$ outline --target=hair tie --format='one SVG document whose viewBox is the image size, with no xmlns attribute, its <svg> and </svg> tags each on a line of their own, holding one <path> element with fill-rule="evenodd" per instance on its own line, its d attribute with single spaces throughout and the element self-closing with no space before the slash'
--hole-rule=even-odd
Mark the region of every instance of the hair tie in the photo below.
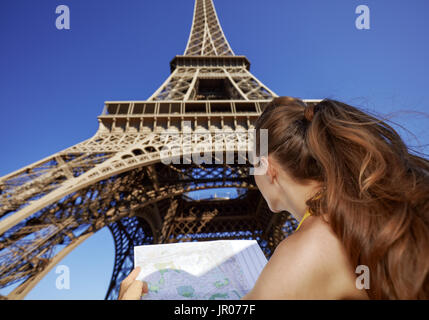
<svg viewBox="0 0 429 320">
<path fill-rule="evenodd" d="M 314 116 L 315 110 L 315 105 L 313 104 L 309 106 L 307 105 L 304 109 L 304 116 L 307 121 L 311 122 Z"/>
<path fill-rule="evenodd" d="M 320 101 L 317 103 L 312 103 L 311 105 L 307 104 L 306 103 L 306 107 L 304 109 L 304 116 L 306 120 L 310 122 L 313 120 L 315 113 L 316 113 L 320 110 L 323 105 L 324 102 L 328 100 L 325 99 L 321 101 Z"/>
</svg>

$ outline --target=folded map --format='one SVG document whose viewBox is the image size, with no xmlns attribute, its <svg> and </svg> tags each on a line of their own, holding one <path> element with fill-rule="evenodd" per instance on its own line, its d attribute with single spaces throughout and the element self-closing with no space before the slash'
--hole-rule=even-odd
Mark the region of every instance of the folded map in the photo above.
<svg viewBox="0 0 429 320">
<path fill-rule="evenodd" d="M 134 246 L 134 264 L 141 267 L 141 272 L 136 279 L 148 282 L 149 292 L 142 297 L 142 299 L 193 300 L 212 300 L 216 299 L 229 300 L 239 299 L 252 289 L 267 260 L 256 240 L 218 240 L 214 241 L 186 242 L 168 244 Z"/>
</svg>

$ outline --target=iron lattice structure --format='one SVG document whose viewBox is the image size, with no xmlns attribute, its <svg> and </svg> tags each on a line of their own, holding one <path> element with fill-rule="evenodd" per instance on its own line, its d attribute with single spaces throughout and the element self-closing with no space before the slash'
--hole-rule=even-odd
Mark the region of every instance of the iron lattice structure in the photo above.
<svg viewBox="0 0 429 320">
<path fill-rule="evenodd" d="M 265 106 L 276 94 L 250 73 L 250 64 L 245 56 L 236 56 L 227 41 L 220 25 L 212 0 L 196 0 L 191 31 L 184 55 L 175 57 L 170 63 L 171 75 L 147 101 L 106 101 L 102 115 L 98 117 L 99 129 L 91 138 L 10 174 L 0 178 L 0 288 L 16 285 L 5 299 L 22 299 L 60 260 L 98 230 L 108 226 L 113 236 L 115 245 L 115 259 L 114 268 L 106 299 L 117 298 L 120 283 L 133 267 L 133 245 L 200 240 L 231 239 L 257 239 L 268 258 L 278 243 L 295 229 L 296 221 L 286 212 L 273 214 L 257 189 L 253 178 L 249 173 L 250 163 L 247 156 L 250 143 L 246 131 L 250 130 Z M 200 134 L 204 139 L 189 139 L 190 149 L 180 148 L 175 155 L 180 161 L 165 163 L 162 159 L 163 146 L 177 138 L 184 140 L 189 132 Z M 235 199 L 219 198 L 196 200 L 189 192 L 211 188 L 236 188 L 238 195 Z M 187 162 L 195 147 L 202 144 L 213 153 L 204 163 Z M 230 156 L 233 164 L 222 160 Z"/>
</svg>

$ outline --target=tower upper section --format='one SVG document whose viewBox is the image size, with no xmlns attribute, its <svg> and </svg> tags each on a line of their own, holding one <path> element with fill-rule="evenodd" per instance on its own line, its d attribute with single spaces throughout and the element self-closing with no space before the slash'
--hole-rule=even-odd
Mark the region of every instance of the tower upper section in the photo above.
<svg viewBox="0 0 429 320">
<path fill-rule="evenodd" d="M 186 56 L 233 56 L 234 54 L 224 34 L 219 22 L 212 0 L 195 0 L 193 21 L 189 38 L 184 54 Z"/>
</svg>

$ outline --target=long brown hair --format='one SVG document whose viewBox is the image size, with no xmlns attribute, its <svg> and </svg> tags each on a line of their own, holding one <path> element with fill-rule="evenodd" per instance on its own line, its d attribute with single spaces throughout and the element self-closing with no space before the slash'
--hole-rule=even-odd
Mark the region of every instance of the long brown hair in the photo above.
<svg viewBox="0 0 429 320">
<path fill-rule="evenodd" d="M 312 215 L 326 214 L 332 230 L 344 245 L 353 266 L 366 265 L 370 272 L 370 288 L 366 290 L 371 299 L 429 299 L 429 160 L 412 153 L 395 130 L 385 122 L 357 108 L 335 100 L 325 99 L 315 105 L 308 105 L 300 99 L 289 97 L 278 97 L 268 104 L 255 125 L 257 138 L 261 129 L 268 129 L 268 153 L 278 159 L 284 169 L 297 181 L 304 183 L 309 180 L 320 181 L 324 187 L 320 197 L 314 197 L 306 202 Z M 256 138 L 256 150 L 259 150 L 259 142 Z"/>
</svg>

